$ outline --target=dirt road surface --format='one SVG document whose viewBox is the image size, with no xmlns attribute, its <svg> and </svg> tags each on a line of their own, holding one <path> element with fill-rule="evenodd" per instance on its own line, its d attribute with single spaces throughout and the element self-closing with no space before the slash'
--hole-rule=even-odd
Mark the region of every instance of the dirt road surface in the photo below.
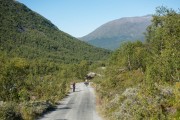
<svg viewBox="0 0 180 120">
<path fill-rule="evenodd" d="M 97 115 L 96 108 L 95 97 L 94 90 L 91 86 L 87 86 L 83 83 L 77 83 L 76 86 L 76 91 L 74 92 L 70 92 L 70 94 L 65 98 L 61 101 L 60 100 L 60 104 L 58 105 L 56 110 L 44 115 L 42 118 L 38 119 L 39 120 L 102 120 L 98 114 Z"/>
</svg>

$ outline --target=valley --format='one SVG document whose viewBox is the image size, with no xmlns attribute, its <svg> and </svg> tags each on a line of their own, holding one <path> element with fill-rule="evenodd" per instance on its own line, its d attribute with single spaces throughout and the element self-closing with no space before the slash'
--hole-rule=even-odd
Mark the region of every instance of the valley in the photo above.
<svg viewBox="0 0 180 120">
<path fill-rule="evenodd" d="M 91 33 L 79 39 L 80 40 L 61 30 L 49 20 L 18 1 L 12 0 L 0 0 L 0 94 L 0 119 L 5 120 L 33 120 L 37 119 L 48 120 L 62 119 L 75 120 L 99 120 L 103 119 L 112 120 L 171 120 L 180 120 L 180 114 L 180 45 L 180 12 L 163 6 L 157 7 L 154 14 L 140 17 L 127 17 L 111 21 L 101 26 Z M 75 92 L 72 92 L 72 86 L 76 82 L 76 87 Z M 90 82 L 89 86 L 83 83 Z"/>
</svg>

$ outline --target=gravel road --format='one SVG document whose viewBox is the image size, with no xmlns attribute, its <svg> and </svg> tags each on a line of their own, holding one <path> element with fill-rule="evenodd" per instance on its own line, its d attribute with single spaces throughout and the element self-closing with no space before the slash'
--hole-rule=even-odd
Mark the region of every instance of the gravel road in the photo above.
<svg viewBox="0 0 180 120">
<path fill-rule="evenodd" d="M 94 89 L 90 86 L 85 86 L 85 84 L 83 83 L 77 83 L 76 86 L 76 91 L 74 92 L 70 92 L 70 94 L 65 98 L 61 101 L 60 100 L 60 104 L 58 105 L 56 110 L 44 115 L 42 118 L 38 119 L 39 120 L 102 120 L 99 115 L 98 115 L 96 111 Z"/>
</svg>

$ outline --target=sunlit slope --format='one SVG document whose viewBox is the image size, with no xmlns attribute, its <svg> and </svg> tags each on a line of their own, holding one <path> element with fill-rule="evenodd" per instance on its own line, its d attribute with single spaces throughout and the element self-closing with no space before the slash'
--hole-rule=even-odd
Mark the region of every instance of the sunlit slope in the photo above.
<svg viewBox="0 0 180 120">
<path fill-rule="evenodd" d="M 106 58 L 109 53 L 109 51 L 102 49 L 97 48 L 87 44 L 73 37 L 68 34 L 61 31 L 53 24 L 48 20 L 40 15 L 34 12 L 21 3 L 11 0 L 0 0 L 0 47 L 1 51 L 6 51 L 10 55 L 14 56 L 15 55 L 31 59 L 35 59 L 39 58 L 46 59 L 50 61 L 55 61 L 63 63 L 71 63 L 78 62 L 82 60 L 94 61 Z"/>
<path fill-rule="evenodd" d="M 144 41 L 144 37 L 145 37 L 143 33 L 146 31 L 147 25 L 148 27 L 151 23 L 152 16 L 151 15 L 147 15 L 147 16 L 136 17 L 132 17 L 122 18 L 108 22 L 99 27 L 95 30 L 89 34 L 81 38 L 83 40 L 88 42 L 89 43 L 98 47 L 100 47 L 108 49 L 113 49 L 111 50 L 118 48 L 122 42 L 139 40 Z"/>
</svg>

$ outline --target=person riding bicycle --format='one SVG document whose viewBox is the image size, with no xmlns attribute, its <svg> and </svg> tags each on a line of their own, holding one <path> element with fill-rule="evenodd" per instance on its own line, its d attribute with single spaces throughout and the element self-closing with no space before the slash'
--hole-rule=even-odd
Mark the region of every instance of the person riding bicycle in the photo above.
<svg viewBox="0 0 180 120">
<path fill-rule="evenodd" d="M 75 92 L 75 86 L 76 88 L 75 83 L 76 85 L 75 81 L 72 85 L 73 87 L 73 92 Z"/>
<path fill-rule="evenodd" d="M 86 79 L 84 83 L 87 87 L 89 84 L 88 80 Z"/>
</svg>

